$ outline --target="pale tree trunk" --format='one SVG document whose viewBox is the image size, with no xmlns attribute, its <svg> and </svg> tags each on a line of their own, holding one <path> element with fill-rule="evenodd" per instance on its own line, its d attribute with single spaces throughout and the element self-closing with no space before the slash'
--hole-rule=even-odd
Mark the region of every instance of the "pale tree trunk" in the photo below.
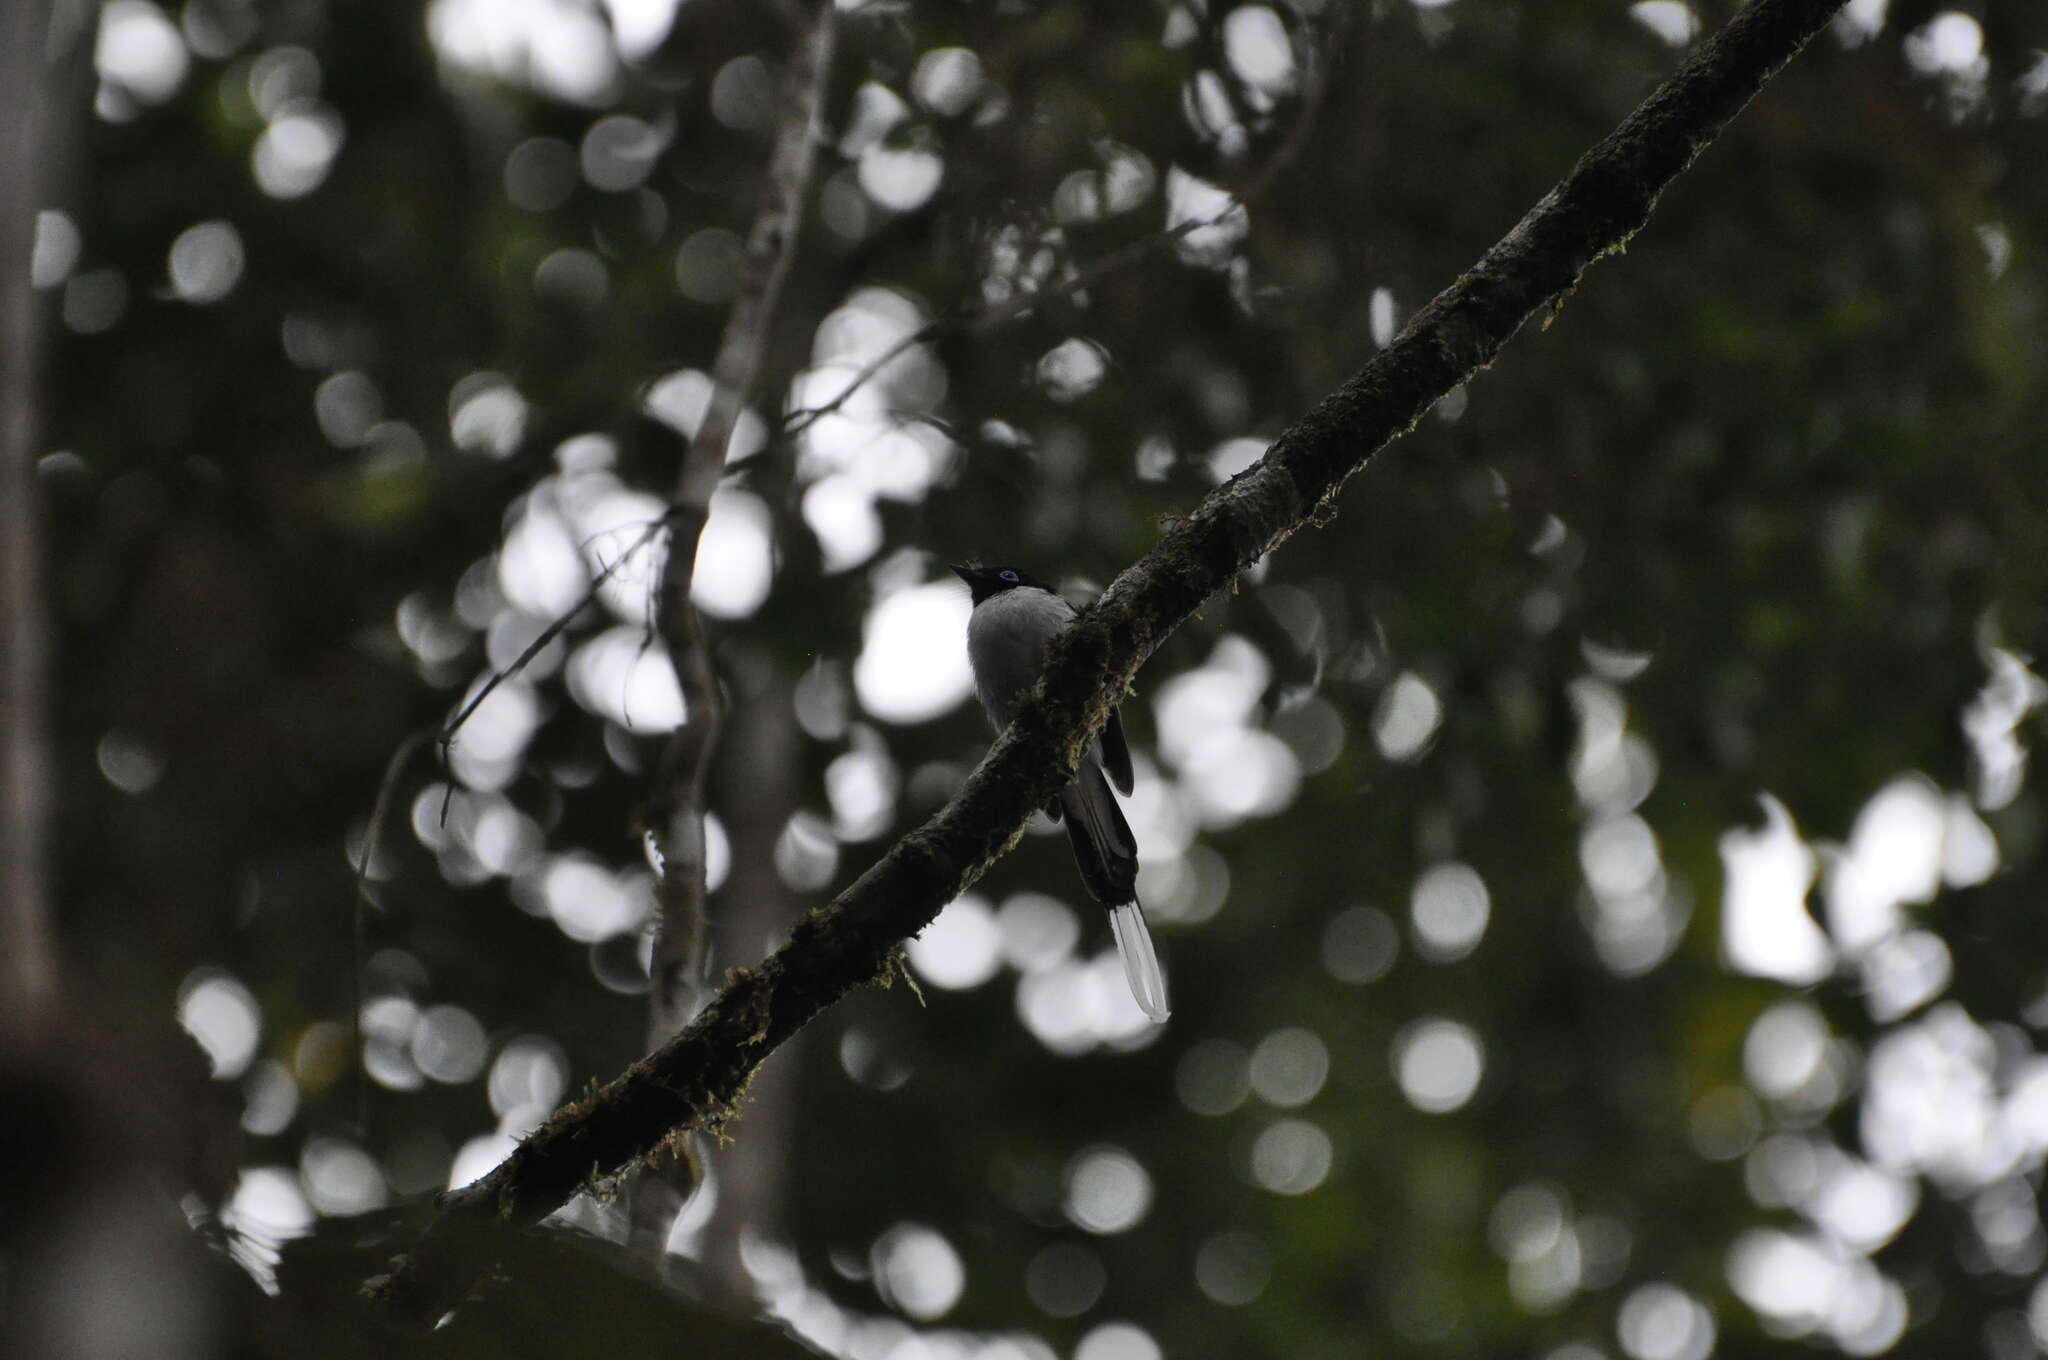
<svg viewBox="0 0 2048 1360">
<path fill-rule="evenodd" d="M 47 835 L 52 795 L 46 685 L 48 634 L 37 479 L 39 308 L 29 280 L 36 213 L 43 202 L 44 60 L 50 8 L 43 0 L 11 0 L 0 8 L 0 184 L 7 188 L 0 196 L 0 1050 L 29 1048 L 47 1026 L 57 1002 L 58 974 L 49 902 Z"/>
<path fill-rule="evenodd" d="M 30 270 L 37 215 L 51 191 L 53 154 L 77 109 L 90 28 L 64 53 L 49 52 L 51 6 L 44 0 L 0 0 L 0 1117 L 9 1149 L 0 1173 L 0 1355 L 75 1360 L 114 1355 L 141 1360 L 189 1360 L 208 1351 L 221 1304 L 210 1256 L 186 1226 L 167 1187 L 193 1185 L 187 1138 L 164 1138 L 164 1127 L 188 1128 L 195 1052 L 175 1029 L 162 1049 L 118 1039 L 126 1013 L 80 1005 L 63 1012 L 51 890 L 49 836 L 55 782 L 49 704 L 50 613 L 36 461 L 40 444 L 42 299 L 32 290 Z"/>
<path fill-rule="evenodd" d="M 685 724 L 673 737 L 657 772 L 647 820 L 662 853 L 657 920 L 651 954 L 647 1046 L 652 1051 L 681 1031 L 701 1006 L 706 951 L 704 818 L 709 774 L 719 749 L 727 716 L 703 623 L 690 599 L 697 551 L 738 419 L 758 379 L 775 329 L 777 304 L 801 231 L 837 37 L 837 12 L 830 0 L 787 6 L 792 46 L 781 93 L 781 117 L 748 241 L 741 285 L 712 366 L 713 395 L 684 455 L 665 519 L 668 530 L 667 556 L 656 592 L 656 624 L 684 698 Z M 673 1158 L 644 1168 L 633 1186 L 630 1228 L 633 1245 L 666 1273 L 665 1249 L 681 1205 L 693 1187 L 688 1161 Z"/>
<path fill-rule="evenodd" d="M 756 685 L 744 674 L 730 718 L 720 804 L 725 809 L 733 863 L 712 915 L 713 963 L 743 964 L 761 957 L 779 941 L 804 905 L 782 881 L 775 866 L 774 844 L 798 806 L 801 743 L 794 710 L 794 677 L 768 670 L 772 663 L 763 661 Z M 743 1233 L 757 1240 L 787 1236 L 788 1162 L 799 1092 L 795 1075 L 801 1063 L 801 1039 L 775 1062 L 763 1066 L 749 1086 L 732 1142 L 707 1150 L 717 1202 L 701 1237 L 700 1255 L 711 1300 L 735 1308 L 750 1309 L 757 1293 L 739 1255 Z"/>
</svg>

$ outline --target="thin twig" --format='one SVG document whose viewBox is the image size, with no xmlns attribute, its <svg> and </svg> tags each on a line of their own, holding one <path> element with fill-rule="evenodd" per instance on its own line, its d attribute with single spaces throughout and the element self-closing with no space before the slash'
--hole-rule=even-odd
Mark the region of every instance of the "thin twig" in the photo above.
<svg viewBox="0 0 2048 1360">
<path fill-rule="evenodd" d="M 1171 243 L 1201 228 L 1217 225 L 1243 206 L 1235 197 L 1228 206 L 1209 218 L 1189 220 L 1145 235 L 1042 288 L 1013 295 L 966 316 L 938 318 L 901 337 L 878 356 L 866 363 L 838 393 L 821 405 L 789 413 L 776 442 L 795 438 L 820 420 L 839 411 L 854 394 L 903 353 L 950 333 L 984 335 L 1036 309 L 1082 290 L 1157 248 Z"/>
<path fill-rule="evenodd" d="M 618 570 L 640 550 L 654 539 L 666 523 L 664 519 L 650 522 L 618 558 L 595 575 L 584 595 L 543 629 L 512 663 L 491 675 L 485 683 L 440 730 L 439 739 L 444 751 L 473 714 L 498 687 L 518 675 L 586 609 L 597 601 L 602 588 Z"/>
<path fill-rule="evenodd" d="M 356 1073 L 356 1128 L 367 1133 L 368 1095 L 363 1060 L 362 1011 L 364 1000 L 368 900 L 366 885 L 368 869 L 381 842 L 383 829 L 401 774 L 413 755 L 427 742 L 436 744 L 445 773 L 454 737 L 491 693 L 521 672 L 592 603 L 609 579 L 660 532 L 662 520 L 645 525 L 639 537 L 612 562 L 595 575 L 582 598 L 555 618 L 510 665 L 495 671 L 463 707 L 440 727 L 413 732 L 401 742 L 386 765 L 359 850 L 352 893 L 354 958 L 351 974 L 351 1044 Z M 445 826 L 452 801 L 453 776 L 445 780 L 438 820 Z"/>
<path fill-rule="evenodd" d="M 362 1024 L 367 962 L 367 878 L 381 836 L 383 825 L 402 773 L 412 756 L 437 736 L 433 731 L 418 731 L 403 739 L 388 761 L 359 849 L 355 868 L 353 890 L 353 965 L 351 971 L 351 1051 L 356 1087 L 355 1129 L 359 1136 L 368 1136 L 368 1088 Z"/>
<path fill-rule="evenodd" d="M 821 405 L 786 413 L 775 444 L 794 439 L 820 420 L 841 410 L 854 394 L 904 353 L 953 332 L 982 337 L 1041 307 L 1084 290 L 1131 265 L 1154 250 L 1173 243 L 1194 232 L 1222 224 L 1269 190 L 1301 152 L 1325 101 L 1328 87 L 1327 60 L 1309 62 L 1309 75 L 1295 114 L 1274 152 L 1250 181 L 1231 193 L 1225 206 L 1207 218 L 1192 219 L 1147 233 L 1043 287 L 1013 295 L 969 314 L 938 318 L 905 335 L 859 369 L 841 390 Z M 1341 10 L 1332 21 L 1324 44 L 1332 47 L 1348 27 L 1348 14 Z"/>
</svg>

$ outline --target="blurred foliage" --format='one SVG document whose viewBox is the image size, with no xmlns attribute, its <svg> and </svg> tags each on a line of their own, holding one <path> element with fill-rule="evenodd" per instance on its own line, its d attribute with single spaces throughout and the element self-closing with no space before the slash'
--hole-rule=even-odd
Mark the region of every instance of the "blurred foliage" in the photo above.
<svg viewBox="0 0 2048 1360">
<path fill-rule="evenodd" d="M 1163 725 L 1150 701 L 1240 638 L 1257 654 L 1250 728 L 1274 732 L 1308 773 L 1278 809 L 1206 817 L 1158 927 L 1177 1007 L 1165 1030 L 1061 1057 L 1021 1022 L 1013 969 L 974 989 L 857 994 L 783 1053 L 785 1113 L 731 1133 L 777 1172 L 772 1240 L 753 1234 L 744 1261 L 767 1293 L 832 1318 L 844 1354 L 904 1354 L 914 1327 L 940 1353 L 1150 1354 L 1107 1320 L 1134 1322 L 1167 1354 L 1747 1356 L 1809 1331 L 1823 1347 L 2010 1358 L 2048 1341 L 2036 1183 L 2048 1134 L 2021 1116 L 2048 972 L 2039 788 L 1989 789 L 1990 736 L 1962 725 L 1999 665 L 2047 643 L 2048 146 L 2041 7 L 1997 0 L 1968 18 L 1900 0 L 1819 38 L 1665 197 L 1648 229 L 1348 487 L 1334 523 L 1299 535 L 1161 649 L 1124 713 L 1141 750 Z M 785 41 L 765 7 L 690 0 L 670 33 L 576 98 L 436 52 L 428 28 L 472 6 L 191 0 L 172 14 L 190 69 L 155 99 L 100 78 L 72 6 L 52 192 L 83 242 L 67 280 L 51 280 L 47 490 L 56 619 L 60 921 L 74 992 L 159 1035 L 199 977 L 238 978 L 262 1018 L 259 1054 L 298 1089 L 296 1113 L 254 1133 L 174 1104 L 159 1121 L 217 1130 L 177 1171 L 218 1209 L 236 1167 L 299 1168 L 351 1130 L 352 1083 L 320 1053 L 350 1009 L 350 864 L 387 755 L 491 669 L 481 626 L 456 609 L 576 434 L 611 435 L 623 485 L 664 495 L 678 443 L 638 414 L 649 381 L 711 360 L 726 308 L 677 291 L 678 250 L 705 227 L 746 233 L 767 137 L 720 102 Z M 822 900 L 940 802 L 986 740 L 968 703 L 928 722 L 792 721 L 800 678 L 844 690 L 876 600 L 972 557 L 1098 587 L 1213 484 L 1211 450 L 1276 434 L 1502 232 L 1679 60 L 1654 27 L 1682 5 L 1380 1 L 1290 8 L 885 4 L 847 8 L 817 185 L 756 408 L 772 426 L 827 314 L 874 285 L 952 318 L 1159 230 L 1176 173 L 1251 193 L 1241 242 L 1171 244 L 1002 328 L 937 336 L 904 419 L 948 451 L 930 486 L 876 500 L 881 544 L 828 571 L 797 446 L 776 440 L 729 475 L 766 508 L 775 572 L 765 601 L 712 627 L 737 724 L 714 784 L 736 865 L 712 904 L 720 967 L 753 962 L 773 931 L 720 924 Z M 1908 910 L 1948 969 L 1903 1015 L 1884 1014 L 1857 949 L 1805 991 L 1734 965 L 1723 943 L 1723 839 L 1773 794 L 1815 841 L 1843 843 L 1875 794 L 1911 773 L 1974 798 L 1998 864 Z M 377 873 L 371 994 L 466 1011 L 497 1055 L 522 1035 L 559 1044 L 572 1090 L 635 1058 L 643 1023 L 621 943 L 575 943 L 496 874 L 446 877 L 409 827 L 436 799 L 422 768 L 403 781 Z M 706 1353 L 779 1353 L 783 1336 L 693 1311 L 720 1289 L 686 1265 L 675 1288 L 560 1242 L 518 1261 L 433 1347 L 558 1355 Z M 659 736 L 609 723 L 571 696 L 556 665 L 536 679 L 540 722 L 503 793 L 560 853 L 636 866 L 635 811 Z M 1977 1176 L 1869 1147 L 1875 1049 L 1925 1022 L 1990 1089 L 2018 1153 Z M 1840 1259 L 1883 1273 L 1775 1320 L 1737 1291 L 1730 1248 L 1759 1228 L 1839 1242 L 1816 1188 L 1845 1155 L 1919 1195 L 1906 1221 Z M 353 1354 L 340 1300 L 389 1243 L 288 1255 L 282 1298 L 212 1289 L 219 1353 Z M 439 1188 L 458 1148 L 499 1125 L 481 1080 L 417 1082 L 375 1089 L 365 1149 L 397 1197 Z M 852 750 L 880 756 L 893 794 L 821 884 L 774 887 L 769 857 L 792 813 L 831 813 L 825 770 Z M 1468 1104 L 1428 1114 L 1404 1094 L 1397 1058 L 1431 1016 L 1472 1027 L 1484 1073 Z M 1418 880 L 1447 860 L 1476 870 L 1491 906 L 1477 948 L 1434 962 L 1410 904 Z M 899 211 L 875 202 L 848 130 L 876 88 L 904 106 L 877 145 L 943 165 L 936 191 Z M 1134 1227 L 1092 1234 L 1074 1222 L 1076 1159 L 1100 1145 L 1128 1153 L 1151 1192 Z M 1304 1104 L 1243 1094 L 1248 1052 L 1301 1029 L 1328 1060 Z M 1819 1016 L 1829 1045 L 1794 1089 L 1760 1090 L 1759 1017 Z M 295 117 L 341 133 L 306 193 L 265 191 L 262 140 Z M 659 139 L 643 181 L 592 183 L 591 129 L 624 111 Z M 166 262 L 182 232 L 227 221 L 245 261 L 217 299 Z M 981 890 L 1078 896 L 1058 838 L 1032 835 Z M 518 392 L 524 418 L 494 457 L 450 425 L 484 373 Z M 1603 908 L 1595 831 L 1649 839 L 1653 887 Z M 966 48 L 987 83 L 950 115 L 913 94 L 921 57 Z M 1232 65 L 1233 22 L 1284 32 L 1296 79 L 1260 91 Z M 1152 176 L 1135 207 L 1091 216 L 1073 206 L 1117 162 Z M 1391 926 L 1399 948 L 1373 981 L 1339 980 L 1341 942 Z M 1319 1129 L 1332 1161 L 1298 1194 L 1259 1152 L 1312 1147 Z M 584 177 L 512 193 L 521 154 L 582 157 Z M 1101 358 L 1101 380 L 1064 389 L 1044 358 L 1077 337 Z M 1637 788 L 1589 794 L 1623 725 Z M 888 1277 L 903 1223 L 944 1238 Z M 408 608 L 452 642 L 432 655 L 400 635 Z M 957 1295 L 921 1305 L 948 1251 L 964 1269 Z M 1810 1162 L 1806 1197 L 1771 1179 L 1791 1148 Z M 1194 773 L 1145 774 L 1189 806 Z"/>
</svg>

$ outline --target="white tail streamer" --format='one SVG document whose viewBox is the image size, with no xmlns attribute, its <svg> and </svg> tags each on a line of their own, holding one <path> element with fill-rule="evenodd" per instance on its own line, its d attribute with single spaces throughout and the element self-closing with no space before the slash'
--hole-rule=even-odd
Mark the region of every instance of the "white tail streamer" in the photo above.
<svg viewBox="0 0 2048 1360">
<path fill-rule="evenodd" d="M 1134 998 L 1147 1017 L 1155 1024 L 1163 1024 L 1170 1015 L 1165 980 L 1140 905 L 1135 901 L 1110 908 L 1110 921 L 1127 980 Z"/>
</svg>

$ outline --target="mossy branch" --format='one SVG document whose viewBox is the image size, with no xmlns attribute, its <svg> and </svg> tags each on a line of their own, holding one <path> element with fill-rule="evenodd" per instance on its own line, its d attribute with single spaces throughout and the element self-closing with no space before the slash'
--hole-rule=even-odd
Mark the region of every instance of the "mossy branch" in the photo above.
<svg viewBox="0 0 2048 1360">
<path fill-rule="evenodd" d="M 679 1129 L 717 1129 L 729 1119 L 751 1073 L 776 1047 L 848 991 L 886 974 L 896 944 L 923 927 L 1018 839 L 1029 816 L 1069 778 L 1079 756 L 1145 659 L 1208 598 L 1301 526 L 1325 518 L 1342 483 L 1456 385 L 1488 365 L 1528 319 L 1566 297 L 1590 264 L 1621 247 L 1646 222 L 1659 194 L 1838 9 L 1844 0 L 1751 0 L 1465 274 L 1430 303 L 1350 380 L 1287 429 L 1259 462 L 1212 493 L 1173 527 L 1052 645 L 1042 682 L 952 801 L 896 845 L 831 902 L 799 919 L 788 943 L 753 970 L 738 970 L 688 1028 L 589 1097 L 559 1111 L 487 1177 L 445 1196 L 440 1217 L 377 1290 L 427 1319 L 439 1315 L 467 1285 L 459 1244 L 487 1237 L 488 1224 L 530 1225 L 554 1210 L 598 1172 L 608 1175 L 652 1154 Z"/>
</svg>

